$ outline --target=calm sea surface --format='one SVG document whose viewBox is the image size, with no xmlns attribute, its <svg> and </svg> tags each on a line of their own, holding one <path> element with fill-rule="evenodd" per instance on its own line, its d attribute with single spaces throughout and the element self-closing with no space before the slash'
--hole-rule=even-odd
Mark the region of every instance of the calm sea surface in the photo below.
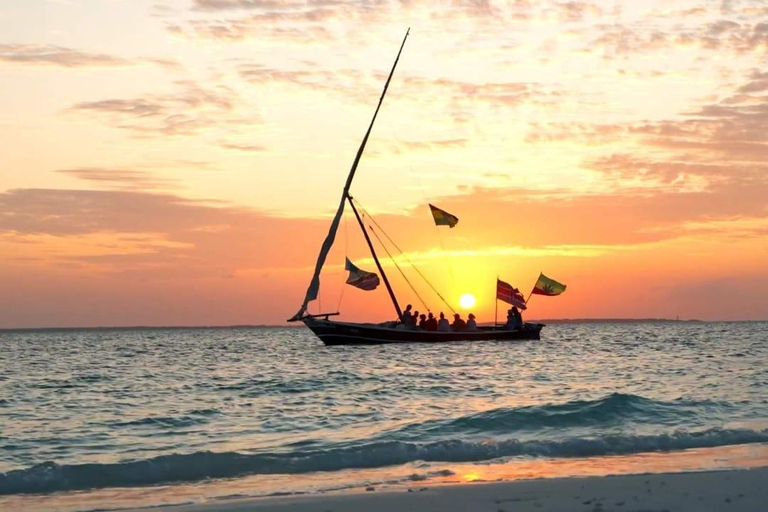
<svg viewBox="0 0 768 512">
<path fill-rule="evenodd" d="M 17 331 L 0 332 L 0 505 L 5 496 L 78 491 L 81 499 L 102 489 L 202 485 L 252 478 L 257 494 L 342 488 L 361 474 L 421 481 L 452 475 L 449 465 L 552 462 L 687 451 L 717 447 L 764 449 L 768 440 L 768 324 L 764 323 L 669 323 L 565 324 L 546 326 L 540 341 L 327 348 L 306 329 L 287 328 Z"/>
</svg>

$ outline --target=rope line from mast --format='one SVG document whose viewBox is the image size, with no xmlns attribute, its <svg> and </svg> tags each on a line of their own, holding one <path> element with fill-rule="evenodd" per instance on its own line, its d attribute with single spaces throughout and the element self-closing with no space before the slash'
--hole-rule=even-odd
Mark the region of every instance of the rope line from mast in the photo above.
<svg viewBox="0 0 768 512">
<path fill-rule="evenodd" d="M 352 199 L 361 210 L 384 235 L 400 254 L 411 266 L 431 289 L 435 293 L 451 312 L 455 314 L 456 312 L 450 305 L 442 295 L 418 268 L 408 257 L 405 253 L 376 221 L 356 199 Z M 376 234 L 371 226 L 371 231 L 375 234 L 380 243 L 384 248 L 384 245 L 380 238 Z M 395 265 L 400 270 L 393 258 L 389 255 Z M 407 277 L 406 280 L 408 282 Z"/>
<path fill-rule="evenodd" d="M 385 251 L 392 262 L 403 278 L 409 286 L 426 310 L 431 312 L 431 310 L 412 284 L 389 251 L 385 244 L 382 241 L 378 234 L 370 224 L 369 229 L 374 235 L 381 246 Z M 363 215 L 367 215 L 365 211 Z"/>
</svg>

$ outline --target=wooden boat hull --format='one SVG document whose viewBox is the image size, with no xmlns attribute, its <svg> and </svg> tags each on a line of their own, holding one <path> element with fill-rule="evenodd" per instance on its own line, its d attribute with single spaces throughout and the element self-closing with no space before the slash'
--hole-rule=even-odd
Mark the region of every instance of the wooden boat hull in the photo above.
<svg viewBox="0 0 768 512">
<path fill-rule="evenodd" d="M 441 343 L 459 341 L 521 340 L 539 340 L 541 330 L 544 324 L 528 323 L 524 324 L 523 329 L 515 330 L 507 330 L 502 328 L 482 327 L 477 331 L 445 332 L 400 329 L 373 324 L 365 324 L 341 322 L 311 318 L 304 318 L 304 323 L 311 331 L 327 345 L 365 345 L 407 343 Z"/>
</svg>

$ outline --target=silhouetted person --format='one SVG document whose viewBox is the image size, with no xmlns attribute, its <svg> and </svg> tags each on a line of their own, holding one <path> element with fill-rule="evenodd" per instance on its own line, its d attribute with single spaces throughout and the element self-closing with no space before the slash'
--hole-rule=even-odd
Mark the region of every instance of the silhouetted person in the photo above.
<svg viewBox="0 0 768 512">
<path fill-rule="evenodd" d="M 477 331 L 477 325 L 474 314 L 470 313 L 468 317 L 468 321 L 466 323 L 466 330 L 469 331 Z"/>
<path fill-rule="evenodd" d="M 438 326 L 438 324 L 437 320 L 431 312 L 430 313 L 429 311 L 428 316 L 426 323 L 426 330 L 429 331 L 436 331 Z"/>
<path fill-rule="evenodd" d="M 454 321 L 451 325 L 452 330 L 455 331 L 463 331 L 465 330 L 467 325 L 465 321 L 462 319 L 458 313 L 454 314 Z"/>
<path fill-rule="evenodd" d="M 449 323 L 442 312 L 439 314 L 440 318 L 437 324 L 437 331 L 444 332 L 450 332 L 451 328 Z"/>
<path fill-rule="evenodd" d="M 417 329 L 417 326 L 419 318 L 419 313 L 418 311 L 414 311 L 410 318 L 410 323 L 408 324 L 408 328 L 413 330 Z"/>
<path fill-rule="evenodd" d="M 506 328 L 512 330 L 517 330 L 521 329 L 523 324 L 521 315 L 519 311 L 516 306 L 514 306 L 508 310 Z"/>
<path fill-rule="evenodd" d="M 411 314 L 412 305 L 408 304 L 405 309 L 402 313 L 401 321 L 405 327 L 410 328 L 415 325 L 415 320 L 412 313 Z"/>
<path fill-rule="evenodd" d="M 426 330 L 426 315 L 424 314 L 422 314 L 419 316 L 420 320 L 418 324 L 419 328 L 423 330 Z"/>
</svg>

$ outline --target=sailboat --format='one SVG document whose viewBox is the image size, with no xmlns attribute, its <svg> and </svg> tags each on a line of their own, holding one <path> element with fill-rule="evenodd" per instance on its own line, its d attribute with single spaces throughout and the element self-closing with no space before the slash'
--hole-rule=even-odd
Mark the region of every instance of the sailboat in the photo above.
<svg viewBox="0 0 768 512">
<path fill-rule="evenodd" d="M 409 28 L 400 47 L 369 126 L 362 140 L 348 175 L 337 210 L 325 239 L 320 249 L 313 276 L 308 287 L 304 300 L 299 310 L 288 322 L 301 321 L 319 338 L 327 345 L 361 345 L 421 342 L 436 343 L 460 341 L 503 340 L 539 340 L 543 324 L 531 323 L 523 323 L 518 328 L 510 329 L 496 325 L 487 327 L 479 326 L 477 330 L 447 331 L 432 331 L 404 327 L 408 324 L 390 283 L 379 260 L 367 231 L 350 193 L 350 189 L 360 160 L 409 34 Z M 320 284 L 320 274 L 328 254 L 334 242 L 340 221 L 347 203 L 351 208 L 359 225 L 391 299 L 399 321 L 379 324 L 344 322 L 331 320 L 330 316 L 338 316 L 338 312 L 331 313 L 307 314 L 308 303 L 317 298 Z"/>
</svg>

